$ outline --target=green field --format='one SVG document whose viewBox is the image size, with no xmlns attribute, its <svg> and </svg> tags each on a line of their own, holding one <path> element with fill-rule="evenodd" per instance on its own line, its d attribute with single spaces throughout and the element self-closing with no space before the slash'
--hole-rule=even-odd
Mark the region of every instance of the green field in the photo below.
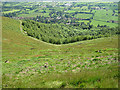
<svg viewBox="0 0 120 90">
<path fill-rule="evenodd" d="M 97 26 L 99 25 L 97 24 L 102 25 L 104 25 L 102 26 L 106 25 L 110 27 L 117 27 L 119 25 L 115 23 L 110 23 L 103 21 L 98 21 L 100 20 L 96 21 L 98 20 L 92 20 L 91 23 L 92 25 Z"/>
<path fill-rule="evenodd" d="M 71 9 L 75 10 L 76 9 L 77 10 L 81 8 L 79 7 L 72 7 Z"/>
<path fill-rule="evenodd" d="M 37 16 L 42 14 L 39 13 L 33 13 L 29 14 L 21 14 L 17 16 L 19 17 L 32 17 Z"/>
<path fill-rule="evenodd" d="M 97 10 L 94 17 L 92 18 L 94 19 L 104 21 L 110 21 L 111 20 L 118 21 L 118 17 L 116 16 L 112 16 L 113 12 L 112 10 L 107 10 L 109 11 L 103 10 Z"/>
<path fill-rule="evenodd" d="M 65 12 L 72 13 L 77 12 L 74 10 L 69 10 Z"/>
<path fill-rule="evenodd" d="M 10 13 L 20 11 L 20 10 L 15 9 L 17 10 L 14 9 L 10 11 L 1 12 L 5 14 L 8 13 Z"/>
<path fill-rule="evenodd" d="M 25 14 L 21 14 L 17 16 L 20 17 L 35 17 L 39 15 L 46 17 L 50 16 L 49 15 L 49 13 L 40 13 L 36 12 L 36 13 Z"/>
<path fill-rule="evenodd" d="M 77 18 L 86 19 L 88 19 L 92 17 L 92 14 L 77 14 L 73 17 Z"/>
<path fill-rule="evenodd" d="M 77 22 L 84 22 L 86 24 L 90 22 L 87 20 L 80 20 Z"/>
<path fill-rule="evenodd" d="M 119 78 L 118 69 L 118 40 L 118 36 L 107 37 L 98 39 L 82 41 L 70 44 L 62 45 L 56 45 L 43 42 L 44 41 L 37 40 L 25 35 L 21 32 L 20 26 L 20 22 L 9 18 L 3 17 L 2 30 L 2 44 L 3 48 L 2 49 L 2 63 L 3 67 L 2 86 L 4 88 L 118 88 L 118 76 Z"/>
<path fill-rule="evenodd" d="M 88 6 L 84 6 L 80 8 L 83 10 L 88 10 Z"/>
</svg>

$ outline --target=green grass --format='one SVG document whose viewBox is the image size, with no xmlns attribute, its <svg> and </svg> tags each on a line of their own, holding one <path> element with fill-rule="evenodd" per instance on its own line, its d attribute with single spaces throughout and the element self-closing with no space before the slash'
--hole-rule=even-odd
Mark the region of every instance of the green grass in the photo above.
<svg viewBox="0 0 120 90">
<path fill-rule="evenodd" d="M 118 21 L 118 17 L 116 16 L 112 16 L 113 12 L 112 10 L 107 10 L 109 11 L 103 10 L 97 10 L 94 17 L 92 18 L 94 19 L 104 21 L 110 21 L 111 20 Z M 106 16 L 106 14 L 107 14 L 107 15 Z"/>
<path fill-rule="evenodd" d="M 65 12 L 72 13 L 77 12 L 74 10 L 69 10 Z"/>
<path fill-rule="evenodd" d="M 41 14 L 39 13 L 33 13 L 29 14 L 21 14 L 17 16 L 19 17 L 35 17 Z"/>
<path fill-rule="evenodd" d="M 71 9 L 75 11 L 81 11 L 80 7 L 72 7 Z"/>
<path fill-rule="evenodd" d="M 35 13 L 25 14 L 21 14 L 17 16 L 20 17 L 35 17 L 40 15 L 45 17 L 49 17 L 49 13 L 43 13 L 33 12 Z"/>
<path fill-rule="evenodd" d="M 36 40 L 22 34 L 20 30 L 20 25 L 19 21 L 8 18 L 3 17 L 2 31 L 3 52 L 2 61 L 3 67 L 3 71 L 2 84 L 3 88 L 87 88 L 118 88 L 118 70 L 117 66 L 118 54 L 118 37 L 116 36 L 91 40 L 82 41 L 70 44 L 62 45 L 55 45 Z M 10 61 L 6 64 L 5 61 Z"/>
<path fill-rule="evenodd" d="M 98 23 L 100 25 L 104 25 L 102 26 L 106 25 L 110 27 L 117 27 L 119 25 L 115 23 L 111 23 L 110 21 L 110 23 L 103 21 L 91 20 L 91 24 L 94 26 L 98 26 Z"/>
<path fill-rule="evenodd" d="M 89 14 L 90 10 L 81 10 L 81 12 L 88 12 Z"/>
<path fill-rule="evenodd" d="M 89 6 L 84 6 L 80 8 L 84 10 L 86 9 L 87 11 L 88 7 Z"/>
<path fill-rule="evenodd" d="M 86 24 L 90 22 L 87 20 L 80 20 L 77 22 L 84 22 Z"/>
<path fill-rule="evenodd" d="M 115 13 L 118 13 L 118 10 L 115 10 Z"/>
<path fill-rule="evenodd" d="M 17 9 L 16 10 L 14 9 L 10 11 L 1 12 L 5 14 L 10 13 L 16 12 L 21 10 Z"/>
<path fill-rule="evenodd" d="M 77 14 L 73 17 L 77 18 L 88 19 L 92 17 L 92 14 Z"/>
</svg>

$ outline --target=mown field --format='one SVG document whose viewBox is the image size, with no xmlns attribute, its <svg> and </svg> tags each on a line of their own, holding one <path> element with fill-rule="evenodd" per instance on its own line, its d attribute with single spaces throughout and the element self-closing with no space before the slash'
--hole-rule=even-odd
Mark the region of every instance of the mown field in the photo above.
<svg viewBox="0 0 120 90">
<path fill-rule="evenodd" d="M 11 19 L 9 18 L 3 17 L 2 30 L 2 63 L 3 67 L 2 86 L 4 88 L 118 88 L 118 75 L 119 77 L 118 68 L 118 36 L 107 37 L 96 39 L 91 40 L 81 41 L 75 43 L 63 45 L 56 45 L 43 42 L 44 41 L 37 40 L 23 34 L 20 29 L 20 21 Z"/>
</svg>

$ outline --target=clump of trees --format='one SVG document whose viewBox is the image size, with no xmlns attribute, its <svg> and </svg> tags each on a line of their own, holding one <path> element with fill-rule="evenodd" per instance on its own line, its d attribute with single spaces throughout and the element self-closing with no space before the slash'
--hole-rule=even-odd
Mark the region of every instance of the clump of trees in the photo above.
<svg viewBox="0 0 120 90">
<path fill-rule="evenodd" d="M 49 24 L 41 23 L 31 20 L 23 20 L 22 25 L 23 25 L 23 29 L 26 33 L 27 35 L 41 40 L 49 43 L 56 44 L 64 44 L 71 43 L 79 41 L 95 39 L 103 37 L 106 37 L 117 34 L 120 34 L 120 32 L 119 32 L 117 27 L 115 28 L 110 28 L 106 26 L 102 26 L 104 27 L 98 25 L 98 27 L 92 27 L 92 26 L 88 24 L 89 25 L 84 24 L 74 25 L 67 25 L 60 23 L 62 24 Z"/>
</svg>

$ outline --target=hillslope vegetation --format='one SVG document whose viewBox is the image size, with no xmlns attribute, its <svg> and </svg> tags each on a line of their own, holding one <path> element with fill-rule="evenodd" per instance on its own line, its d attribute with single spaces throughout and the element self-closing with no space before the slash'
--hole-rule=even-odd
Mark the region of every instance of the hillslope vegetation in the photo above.
<svg viewBox="0 0 120 90">
<path fill-rule="evenodd" d="M 51 44 L 46 43 L 39 40 L 35 40 L 32 38 L 23 34 L 20 30 L 20 22 L 17 20 L 12 19 L 4 17 L 3 16 L 2 31 L 2 47 L 3 45 L 2 52 L 2 63 L 3 67 L 2 86 L 4 88 L 87 88 L 118 88 L 118 75 L 119 77 L 118 70 L 118 36 L 106 37 L 92 40 L 80 41 L 75 43 L 63 45 L 59 45 L 59 46 Z"/>
</svg>

